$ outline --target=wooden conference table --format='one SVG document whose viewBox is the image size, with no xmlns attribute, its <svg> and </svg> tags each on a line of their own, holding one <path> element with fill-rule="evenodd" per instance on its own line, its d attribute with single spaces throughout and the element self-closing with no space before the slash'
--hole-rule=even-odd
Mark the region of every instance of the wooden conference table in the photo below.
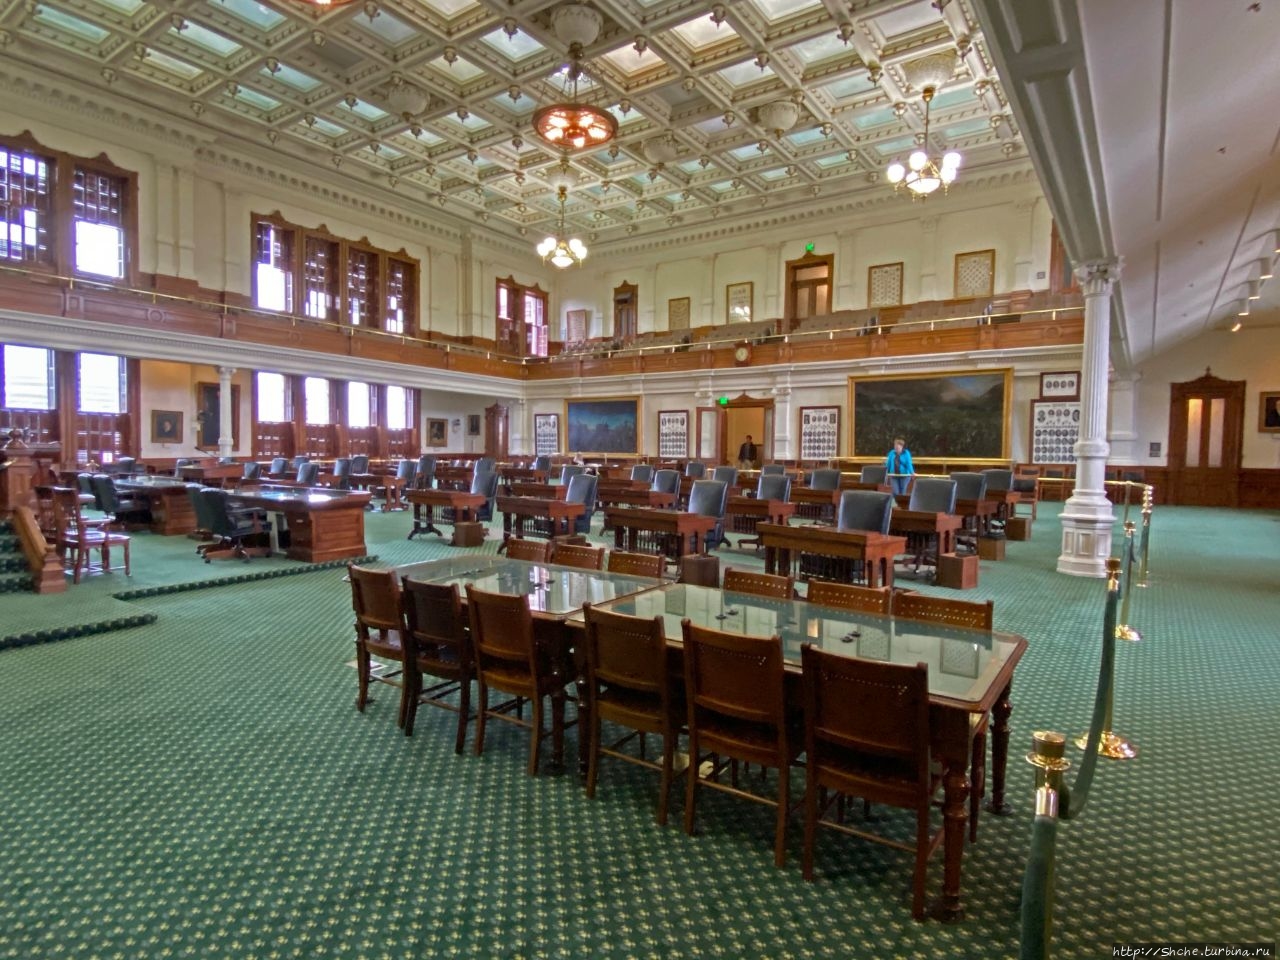
<svg viewBox="0 0 1280 960">
<path fill-rule="evenodd" d="M 150 531 L 164 535 L 184 535 L 194 532 L 197 526 L 195 512 L 189 495 L 187 482 L 173 477 L 139 475 L 113 478 L 117 491 L 148 502 L 151 515 Z"/>
<path fill-rule="evenodd" d="M 598 609 L 649 619 L 660 616 L 677 671 L 683 655 L 681 620 L 688 618 L 696 626 L 759 637 L 779 636 L 783 647 L 787 699 L 794 709 L 803 710 L 800 645 L 810 642 L 827 651 L 856 658 L 912 665 L 922 662 L 928 665 L 931 743 L 934 757 L 942 763 L 944 776 L 944 873 L 942 917 L 950 921 L 962 919 L 961 870 L 967 830 L 972 725 L 992 712 L 991 809 L 1003 813 L 1009 733 L 1010 693 L 1014 670 L 1027 646 L 1023 637 L 817 606 L 801 600 L 777 600 L 680 583 L 668 583 L 612 601 L 596 604 Z M 565 623 L 581 628 L 584 615 L 576 613 Z"/>
<path fill-rule="evenodd" d="M 364 536 L 364 513 L 371 497 L 367 492 L 334 490 L 327 488 L 273 488 L 267 485 L 243 486 L 228 492 L 229 499 L 236 503 L 283 515 L 289 532 L 289 545 L 285 552 L 289 558 L 310 562 L 321 562 L 338 559 L 363 557 L 368 553 Z"/>
<path fill-rule="evenodd" d="M 793 575 L 793 568 L 801 553 L 865 561 L 867 585 L 873 587 L 883 585 L 893 587 L 894 557 L 906 552 L 907 538 L 867 531 L 843 530 L 828 526 L 791 526 L 761 522 L 756 528 L 765 549 L 765 568 L 769 574 Z"/>
</svg>

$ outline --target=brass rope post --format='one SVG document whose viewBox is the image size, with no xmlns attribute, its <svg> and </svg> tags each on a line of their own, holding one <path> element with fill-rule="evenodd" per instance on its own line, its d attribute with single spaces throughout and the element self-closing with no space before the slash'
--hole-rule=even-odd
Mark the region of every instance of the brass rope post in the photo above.
<svg viewBox="0 0 1280 960">
<path fill-rule="evenodd" d="M 1096 748 L 1098 755 L 1113 759 L 1133 759 L 1137 754 L 1137 748 L 1124 737 L 1112 731 L 1112 717 L 1114 697 L 1114 672 L 1108 668 L 1105 695 L 1104 720 Z M 1119 628 L 1116 624 L 1116 608 L 1120 593 L 1120 581 L 1121 563 L 1120 559 L 1112 557 L 1107 559 L 1108 579 L 1108 597 L 1103 629 L 1104 667 L 1109 664 L 1114 651 L 1114 643 L 1119 634 Z M 1089 747 L 1089 734 L 1085 733 L 1075 738 L 1074 742 L 1077 747 L 1086 751 Z M 1085 766 L 1091 765 L 1086 757 Z"/>
<path fill-rule="evenodd" d="M 1142 515 L 1142 531 L 1140 553 L 1140 562 L 1138 578 L 1134 585 L 1141 588 L 1149 587 L 1148 572 L 1148 563 L 1150 540 L 1150 529 L 1153 506 L 1154 486 L 1146 485 L 1143 492 Z"/>
<path fill-rule="evenodd" d="M 1132 578 L 1135 555 L 1134 537 L 1135 533 L 1135 525 L 1133 521 L 1125 520 L 1124 525 L 1125 530 L 1123 564 L 1124 564 L 1122 598 L 1120 621 L 1116 627 L 1116 639 L 1134 642 L 1141 641 L 1142 635 L 1129 624 L 1129 618 Z"/>
</svg>

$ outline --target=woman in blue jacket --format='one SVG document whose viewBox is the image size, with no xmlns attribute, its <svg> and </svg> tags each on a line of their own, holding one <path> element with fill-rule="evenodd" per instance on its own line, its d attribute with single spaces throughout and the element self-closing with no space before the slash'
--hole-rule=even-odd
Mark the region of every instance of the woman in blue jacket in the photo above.
<svg viewBox="0 0 1280 960">
<path fill-rule="evenodd" d="M 894 439 L 893 449 L 887 454 L 886 465 L 889 483 L 894 494 L 901 495 L 906 493 L 910 482 L 910 477 L 914 472 L 910 450 L 906 449 L 905 438 L 899 436 Z"/>
</svg>

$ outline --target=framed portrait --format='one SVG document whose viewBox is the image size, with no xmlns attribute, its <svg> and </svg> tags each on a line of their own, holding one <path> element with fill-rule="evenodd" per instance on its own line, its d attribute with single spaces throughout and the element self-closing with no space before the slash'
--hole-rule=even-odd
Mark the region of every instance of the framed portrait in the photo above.
<svg viewBox="0 0 1280 960">
<path fill-rule="evenodd" d="M 849 378 L 849 402 L 853 457 L 883 457 L 893 445 L 894 436 L 902 435 L 915 458 L 1005 461 L 1010 460 L 1011 368 L 938 374 L 898 375 Z"/>
<path fill-rule="evenodd" d="M 565 400 L 566 444 L 568 452 L 602 454 L 639 454 L 640 448 L 639 397 Z"/>
<path fill-rule="evenodd" d="M 739 283 L 727 284 L 726 289 L 726 323 L 747 322 L 753 320 L 753 282 L 748 281 Z"/>
<path fill-rule="evenodd" d="M 672 298 L 668 300 L 668 330 L 674 330 L 689 329 L 691 316 L 691 297 L 682 298 Z"/>
<path fill-rule="evenodd" d="M 985 250 L 956 254 L 954 261 L 954 297 L 958 299 L 967 298 L 989 297 L 993 294 L 995 253 L 994 249 Z"/>
<path fill-rule="evenodd" d="M 1040 378 L 1040 398 L 1045 399 L 1063 399 L 1070 400 L 1079 398 L 1079 372 L 1055 372 L 1053 373 L 1041 373 Z"/>
<path fill-rule="evenodd" d="M 535 455 L 553 455 L 559 452 L 559 413 L 540 413 L 534 415 L 534 429 Z"/>
<path fill-rule="evenodd" d="M 196 384 L 197 402 L 197 448 L 204 450 L 218 450 L 221 430 L 221 411 L 219 395 L 219 383 L 201 382 Z M 239 449 L 240 443 L 239 413 L 240 407 L 240 389 L 238 385 L 231 385 L 231 405 L 233 448 Z"/>
<path fill-rule="evenodd" d="M 839 454 L 840 410 L 839 406 L 809 406 L 799 408 L 799 418 L 800 456 L 802 460 L 828 460 L 836 458 Z"/>
<path fill-rule="evenodd" d="M 183 415 L 182 411 L 151 410 L 151 443 L 180 443 L 183 439 Z"/>
<path fill-rule="evenodd" d="M 903 294 L 903 262 L 869 266 L 868 271 L 868 308 L 901 305 Z"/>
<path fill-rule="evenodd" d="M 1081 403 L 1076 400 L 1041 399 L 1031 401 L 1031 463 L 1036 464 L 1054 464 L 1069 463 L 1075 460 L 1074 446 L 1079 438 L 1080 429 Z"/>
<path fill-rule="evenodd" d="M 440 418 L 427 418 L 427 445 L 433 447 L 443 447 L 447 445 L 448 427 L 448 419 Z"/>
<path fill-rule="evenodd" d="M 689 414 L 687 410 L 665 410 L 658 413 L 658 431 L 659 457 L 663 459 L 682 459 L 688 457 L 689 435 Z"/>
<path fill-rule="evenodd" d="M 1280 433 L 1280 391 L 1260 392 L 1258 431 L 1266 433 Z"/>
<path fill-rule="evenodd" d="M 469 414 L 467 420 L 467 435 L 473 437 L 481 435 L 481 415 L 477 414 Z"/>
</svg>

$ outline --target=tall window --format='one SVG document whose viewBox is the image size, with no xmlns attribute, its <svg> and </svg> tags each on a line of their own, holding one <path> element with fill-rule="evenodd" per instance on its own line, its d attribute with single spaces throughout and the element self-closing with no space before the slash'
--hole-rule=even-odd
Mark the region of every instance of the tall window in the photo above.
<svg viewBox="0 0 1280 960">
<path fill-rule="evenodd" d="M 75 267 L 78 272 L 115 279 L 124 277 L 125 255 L 125 234 L 123 218 L 123 195 L 127 187 L 124 179 L 77 166 L 75 170 L 72 192 L 74 227 Z"/>
<path fill-rule="evenodd" d="M 402 252 L 394 254 L 331 235 L 322 228 L 306 228 L 283 221 L 276 215 L 252 215 L 254 252 L 253 299 L 257 308 L 402 334 L 414 330 L 419 266 Z"/>
<path fill-rule="evenodd" d="M 513 277 L 496 280 L 496 338 L 499 348 L 516 356 L 546 356 L 548 351 L 548 335 L 546 323 L 547 295 L 536 286 L 528 287 L 516 283 Z"/>
<path fill-rule="evenodd" d="M 331 422 L 330 403 L 330 382 L 326 379 L 322 378 L 308 377 L 304 381 L 305 423 L 316 425 L 328 424 Z"/>
<path fill-rule="evenodd" d="M 53 351 L 42 348 L 4 344 L 0 351 L 0 362 L 2 366 L 0 384 L 3 394 L 0 398 L 0 406 L 9 409 L 32 410 L 53 410 L 55 405 Z"/>
<path fill-rule="evenodd" d="M 388 430 L 404 430 L 410 427 L 410 408 L 412 396 L 408 389 L 398 386 L 391 385 L 386 387 L 386 426 Z"/>
<path fill-rule="evenodd" d="M 0 205 L 4 234 L 0 239 L 0 259 L 25 263 L 52 263 L 52 256 L 48 236 L 50 209 L 50 162 L 45 158 L 27 151 L 0 148 L 0 189 L 4 198 Z"/>
<path fill-rule="evenodd" d="M 371 426 L 371 391 L 368 383 L 351 381 L 347 383 L 347 420 L 346 425 L 350 428 L 367 428 Z"/>
<path fill-rule="evenodd" d="M 336 320 L 339 300 L 339 244 L 321 237 L 307 236 L 304 243 L 303 279 L 304 291 L 303 311 L 305 316 L 322 320 Z"/>
<path fill-rule="evenodd" d="M 293 310 L 293 254 L 294 232 L 269 222 L 261 221 L 255 224 L 254 303 L 259 309 L 288 312 Z"/>
<path fill-rule="evenodd" d="M 256 379 L 257 420 L 261 422 L 288 422 L 291 418 L 288 409 L 288 380 L 284 375 L 276 373 L 257 372 Z"/>
<path fill-rule="evenodd" d="M 81 413 L 121 414 L 126 408 L 126 379 L 124 358 L 117 356 L 82 352 L 78 357 L 78 408 Z"/>
</svg>

